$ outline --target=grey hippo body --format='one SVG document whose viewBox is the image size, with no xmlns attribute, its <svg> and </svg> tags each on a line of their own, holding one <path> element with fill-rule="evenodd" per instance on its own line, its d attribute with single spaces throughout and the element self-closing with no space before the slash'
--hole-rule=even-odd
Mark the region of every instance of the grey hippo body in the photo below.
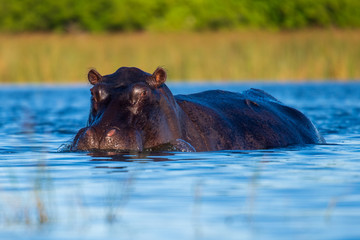
<svg viewBox="0 0 360 240">
<path fill-rule="evenodd" d="M 297 110 L 285 105 L 270 95 L 261 90 L 253 89 L 240 93 L 216 90 L 187 95 L 173 95 L 166 85 L 166 71 L 159 67 L 152 75 L 137 68 L 121 67 L 113 74 L 102 76 L 94 70 L 90 70 L 88 77 L 89 81 L 93 86 L 91 90 L 91 108 L 87 126 L 79 130 L 72 143 L 71 150 L 90 151 L 126 151 L 167 150 L 170 145 L 170 150 L 190 151 L 243 150 L 276 148 L 299 144 L 313 144 L 326 143 L 316 128 L 308 118 Z"/>
</svg>

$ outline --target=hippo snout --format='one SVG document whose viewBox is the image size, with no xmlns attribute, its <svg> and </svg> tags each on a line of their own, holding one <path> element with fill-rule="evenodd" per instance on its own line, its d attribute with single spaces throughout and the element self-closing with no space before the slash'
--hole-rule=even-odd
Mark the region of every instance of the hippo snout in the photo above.
<svg viewBox="0 0 360 240">
<path fill-rule="evenodd" d="M 143 146 L 142 139 L 140 132 L 134 129 L 130 129 L 124 130 L 121 129 L 116 127 L 113 127 L 109 129 L 111 130 L 106 131 L 104 137 L 100 143 L 100 148 L 106 150 L 130 150 L 141 151 L 143 150 Z"/>
<path fill-rule="evenodd" d="M 88 127 L 80 130 L 78 134 L 75 138 L 75 144 L 73 150 L 87 151 L 110 150 L 122 151 L 129 150 L 142 151 L 143 147 L 141 135 L 138 130 L 132 129 L 123 130 L 117 127 L 111 127 L 105 130 L 96 129 L 95 127 Z"/>
<path fill-rule="evenodd" d="M 74 144 L 75 143 L 72 148 L 72 150 L 84 150 L 95 149 L 99 147 L 99 143 L 97 135 L 94 129 L 90 128 L 84 128 L 79 131 L 74 140 Z"/>
</svg>

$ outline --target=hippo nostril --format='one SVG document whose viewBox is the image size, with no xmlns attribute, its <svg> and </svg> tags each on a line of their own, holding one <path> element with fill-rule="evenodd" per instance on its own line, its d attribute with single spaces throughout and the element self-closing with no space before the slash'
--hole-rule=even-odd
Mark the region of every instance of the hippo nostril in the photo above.
<svg viewBox="0 0 360 240">
<path fill-rule="evenodd" d="M 93 138 L 95 134 L 94 130 L 90 128 L 87 130 L 86 129 L 85 135 L 89 138 Z"/>
<path fill-rule="evenodd" d="M 108 132 L 106 135 L 107 137 L 111 137 L 116 133 L 116 129 L 112 129 L 109 131 Z"/>
</svg>

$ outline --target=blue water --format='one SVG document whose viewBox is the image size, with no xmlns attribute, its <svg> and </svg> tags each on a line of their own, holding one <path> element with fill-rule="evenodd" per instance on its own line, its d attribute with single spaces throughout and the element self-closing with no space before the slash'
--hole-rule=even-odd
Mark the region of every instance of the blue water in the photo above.
<svg viewBox="0 0 360 240">
<path fill-rule="evenodd" d="M 96 156 L 84 153 L 57 152 L 59 146 L 73 137 L 86 122 L 89 108 L 89 86 L 2 86 L 0 90 L 0 239 L 176 239 L 277 239 L 360 239 L 360 83 L 274 84 L 168 84 L 174 93 L 191 93 L 203 90 L 218 89 L 241 91 L 251 87 L 261 88 L 285 103 L 302 111 L 314 122 L 329 144 L 254 151 L 227 151 L 196 153 L 121 154 L 113 156 Z"/>
</svg>

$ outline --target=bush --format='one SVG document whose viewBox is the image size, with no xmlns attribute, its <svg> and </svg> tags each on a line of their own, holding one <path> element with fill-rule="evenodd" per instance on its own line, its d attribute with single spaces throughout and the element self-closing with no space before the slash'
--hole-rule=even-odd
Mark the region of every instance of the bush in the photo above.
<svg viewBox="0 0 360 240">
<path fill-rule="evenodd" d="M 60 0 L 56 1 L 50 0 L 0 0 L 0 31 L 7 32 L 40 31 L 87 31 L 92 32 L 115 31 L 139 31 L 143 30 L 172 31 L 186 30 L 195 31 L 246 28 L 262 28 L 293 29 L 313 27 L 319 27 L 356 28 L 360 27 L 360 1 L 356 0 L 227 0 L 220 1 L 216 0 L 183 0 L 179 1 L 173 0 L 98 0 L 94 1 L 82 0 Z"/>
</svg>

